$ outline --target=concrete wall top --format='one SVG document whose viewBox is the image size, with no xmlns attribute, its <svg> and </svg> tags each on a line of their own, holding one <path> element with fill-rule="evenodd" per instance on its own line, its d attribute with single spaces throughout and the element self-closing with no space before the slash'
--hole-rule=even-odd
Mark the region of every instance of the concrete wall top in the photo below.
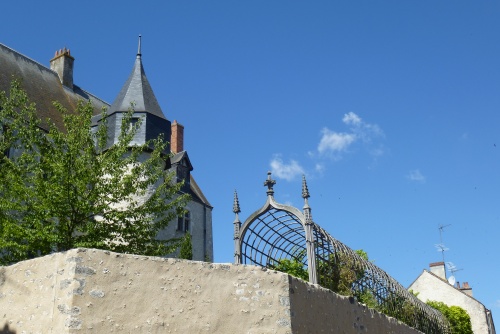
<svg viewBox="0 0 500 334">
<path fill-rule="evenodd" d="M 62 253 L 58 253 L 0 268 L 0 332 L 11 333 L 160 333 L 372 333 L 393 333 L 414 334 L 419 332 L 348 298 L 282 273 L 253 266 L 221 264 L 120 254 L 92 249 L 75 249 Z"/>
</svg>

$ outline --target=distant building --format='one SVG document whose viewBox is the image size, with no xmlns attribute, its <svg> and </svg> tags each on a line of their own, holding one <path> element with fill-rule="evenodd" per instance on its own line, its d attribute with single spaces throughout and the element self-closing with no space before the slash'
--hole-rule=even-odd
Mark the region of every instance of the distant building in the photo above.
<svg viewBox="0 0 500 334">
<path fill-rule="evenodd" d="M 451 281 L 452 285 L 446 278 L 445 266 L 444 262 L 438 262 L 436 263 L 431 263 L 429 271 L 425 269 L 423 271 L 414 282 L 407 288 L 418 294 L 418 298 L 425 302 L 431 300 L 441 302 L 449 306 L 458 306 L 462 308 L 470 315 L 473 332 L 476 334 L 496 334 L 491 312 L 483 304 L 473 297 L 472 289 L 467 282 L 464 282 L 461 287 L 460 282 L 455 282 Z"/>
<path fill-rule="evenodd" d="M 9 91 L 11 79 L 19 79 L 30 100 L 36 103 L 38 114 L 42 120 L 50 118 L 58 127 L 62 127 L 62 116 L 53 105 L 52 101 L 59 101 L 68 111 L 75 110 L 78 100 L 90 100 L 95 109 L 94 124 L 99 122 L 101 108 L 105 106 L 108 110 L 109 144 L 114 143 L 117 139 L 122 118 L 133 102 L 135 112 L 132 121 L 142 118 L 142 124 L 134 140 L 138 145 L 161 134 L 170 142 L 169 150 L 174 154 L 166 164 L 174 173 L 178 182 L 185 181 L 181 192 L 190 194 L 192 199 L 187 206 L 188 214 L 169 224 L 167 229 L 159 233 L 163 237 L 180 237 L 189 231 L 192 236 L 193 260 L 213 260 L 212 229 L 212 207 L 195 181 L 191 173 L 193 168 L 184 145 L 184 127 L 176 121 L 172 123 L 166 118 L 160 107 L 146 76 L 142 63 L 140 45 L 132 71 L 115 100 L 111 105 L 76 85 L 73 79 L 74 58 L 68 49 L 58 50 L 50 61 L 50 69 L 0 43 L 0 91 Z"/>
</svg>

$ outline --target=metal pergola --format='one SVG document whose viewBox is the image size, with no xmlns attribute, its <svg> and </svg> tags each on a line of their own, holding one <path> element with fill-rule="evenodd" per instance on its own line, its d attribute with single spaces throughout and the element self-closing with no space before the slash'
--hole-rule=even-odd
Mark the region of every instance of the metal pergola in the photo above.
<svg viewBox="0 0 500 334">
<path fill-rule="evenodd" d="M 362 256 L 331 236 L 313 220 L 308 200 L 310 196 L 305 178 L 302 181 L 302 196 L 304 203 L 302 211 L 294 207 L 277 203 L 274 198 L 274 186 L 276 181 L 271 179 L 271 171 L 263 185 L 267 187 L 267 199 L 264 205 L 248 217 L 242 225 L 239 218 L 240 207 L 236 191 L 234 197 L 233 213 L 235 213 L 234 230 L 235 264 L 250 264 L 275 269 L 284 259 L 293 261 L 307 271 L 309 283 L 318 284 L 337 293 L 354 297 L 359 301 L 388 315 L 392 316 L 425 333 L 450 333 L 448 322 L 440 313 L 419 300 L 384 271 Z"/>
</svg>

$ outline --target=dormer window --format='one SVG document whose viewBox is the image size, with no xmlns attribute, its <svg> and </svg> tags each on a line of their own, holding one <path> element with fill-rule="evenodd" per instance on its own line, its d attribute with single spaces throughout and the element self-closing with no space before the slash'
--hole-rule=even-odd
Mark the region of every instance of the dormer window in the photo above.
<svg viewBox="0 0 500 334">
<path fill-rule="evenodd" d="M 132 117 L 131 119 L 130 117 L 129 127 L 129 131 L 130 131 L 135 127 L 139 120 L 139 118 L 137 117 Z"/>
</svg>

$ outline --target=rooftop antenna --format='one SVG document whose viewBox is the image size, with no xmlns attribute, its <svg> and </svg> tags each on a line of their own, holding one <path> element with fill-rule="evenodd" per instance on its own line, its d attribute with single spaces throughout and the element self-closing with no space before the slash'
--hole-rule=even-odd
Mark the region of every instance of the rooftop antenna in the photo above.
<svg viewBox="0 0 500 334">
<path fill-rule="evenodd" d="M 444 263 L 445 261 L 444 252 L 450 249 L 443 244 L 442 239 L 442 233 L 444 228 L 452 225 L 450 224 L 446 224 L 448 225 L 439 225 L 440 241 L 440 243 L 435 245 L 436 249 L 442 253 L 442 259 Z"/>
<path fill-rule="evenodd" d="M 463 268 L 457 268 L 457 266 L 453 264 L 455 263 L 450 262 L 446 262 L 446 267 L 451 273 L 453 276 L 455 273 L 455 272 L 463 270 Z"/>
<path fill-rule="evenodd" d="M 464 269 L 459 269 L 451 262 L 446 262 L 446 267 L 451 273 L 451 275 L 448 280 L 449 284 L 455 287 L 456 282 L 455 272 L 462 270 Z"/>
</svg>

